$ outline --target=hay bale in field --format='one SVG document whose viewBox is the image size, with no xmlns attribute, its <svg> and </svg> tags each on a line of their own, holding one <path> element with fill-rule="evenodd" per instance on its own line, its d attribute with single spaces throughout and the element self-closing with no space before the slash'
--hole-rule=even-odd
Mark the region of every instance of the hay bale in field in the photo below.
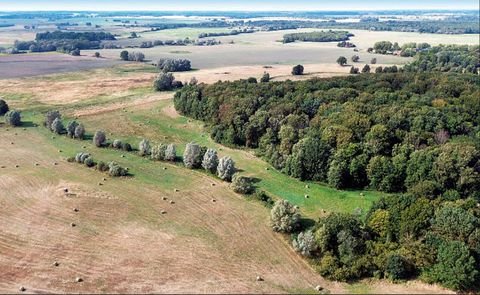
<svg viewBox="0 0 480 295">
<path fill-rule="evenodd" d="M 64 188 L 63 191 L 66 193 L 68 193 L 69 189 L 68 188 Z"/>
<path fill-rule="evenodd" d="M 62 153 L 62 150 L 59 149 L 58 152 L 61 153 Z"/>
<path fill-rule="evenodd" d="M 166 211 L 165 210 L 161 210 L 161 214 L 166 214 Z"/>
<path fill-rule="evenodd" d="M 38 166 L 39 166 L 39 163 L 36 163 L 33 165 Z"/>
<path fill-rule="evenodd" d="M 264 280 L 261 276 L 257 276 L 256 279 L 256 281 L 264 281 Z"/>
<path fill-rule="evenodd" d="M 166 197 L 162 197 L 162 200 L 167 200 L 167 198 Z"/>
<path fill-rule="evenodd" d="M 77 208 L 73 208 L 74 213 L 75 212 L 79 212 L 79 209 Z"/>
<path fill-rule="evenodd" d="M 179 190 L 178 189 L 174 189 L 174 192 L 179 192 Z"/>
<path fill-rule="evenodd" d="M 59 164 L 56 162 L 53 163 L 54 167 L 55 166 Z"/>
<path fill-rule="evenodd" d="M 303 196 L 307 199 L 310 197 L 307 195 Z"/>
<path fill-rule="evenodd" d="M 11 142 L 11 145 L 14 145 L 14 142 Z"/>
<path fill-rule="evenodd" d="M 215 202 L 216 202 L 216 199 L 213 199 L 210 201 Z"/>
<path fill-rule="evenodd" d="M 104 184 L 100 182 L 99 181 L 98 186 L 102 186 Z"/>
<path fill-rule="evenodd" d="M 83 282 L 83 279 L 80 277 L 78 277 L 74 280 L 78 283 Z"/>
<path fill-rule="evenodd" d="M 59 262 L 55 261 L 53 264 L 53 266 L 57 267 L 58 265 L 59 267 Z"/>
<path fill-rule="evenodd" d="M 304 188 L 307 188 L 308 190 L 309 186 L 308 184 L 304 186 L 306 187 Z"/>
<path fill-rule="evenodd" d="M 176 203 L 172 200 L 171 199 L 170 204 L 174 204 Z"/>
<path fill-rule="evenodd" d="M 211 183 L 211 186 L 215 186 L 215 183 Z"/>
<path fill-rule="evenodd" d="M 2 169 L 7 167 L 3 165 L 0 167 L 1 169 L 2 167 Z"/>
<path fill-rule="evenodd" d="M 22 285 L 19 289 L 20 292 L 25 292 L 26 290 L 27 289 L 23 286 Z"/>
<path fill-rule="evenodd" d="M 321 292 L 323 289 L 324 288 L 319 285 L 318 284 L 315 288 L 316 291 Z"/>
<path fill-rule="evenodd" d="M 72 226 L 70 227 L 76 227 L 76 224 L 74 223 L 69 224 Z"/>
<path fill-rule="evenodd" d="M 19 168 L 19 167 L 18 163 L 16 166 L 15 164 L 15 168 Z"/>
</svg>

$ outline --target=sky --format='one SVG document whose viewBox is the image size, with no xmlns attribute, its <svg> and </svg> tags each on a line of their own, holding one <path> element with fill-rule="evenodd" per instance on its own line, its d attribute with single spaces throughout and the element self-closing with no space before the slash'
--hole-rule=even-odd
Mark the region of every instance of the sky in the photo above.
<svg viewBox="0 0 480 295">
<path fill-rule="evenodd" d="M 375 0 L 267 0 L 164 0 L 79 0 L 72 1 L 58 0 L 0 0 L 0 11 L 11 11 L 20 10 L 25 11 L 48 10 L 91 10 L 95 11 L 108 10 L 133 10 L 178 11 L 186 10 L 193 11 L 201 10 L 206 11 L 230 11 L 234 10 L 245 11 L 289 11 L 300 10 L 304 11 L 321 10 L 333 11 L 342 10 L 412 10 L 416 9 L 461 10 L 479 10 L 479 0 L 399 0 L 395 1 Z"/>
</svg>

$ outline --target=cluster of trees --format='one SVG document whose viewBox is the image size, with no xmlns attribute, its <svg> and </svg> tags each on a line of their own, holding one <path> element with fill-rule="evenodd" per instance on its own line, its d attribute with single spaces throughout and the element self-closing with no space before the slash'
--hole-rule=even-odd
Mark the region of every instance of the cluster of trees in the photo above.
<svg viewBox="0 0 480 295">
<path fill-rule="evenodd" d="M 158 61 L 157 66 L 158 69 L 164 72 L 174 72 L 189 71 L 192 69 L 190 60 L 186 59 L 177 59 L 163 58 Z"/>
<path fill-rule="evenodd" d="M 117 40 L 111 33 L 105 32 L 80 32 L 58 31 L 52 32 L 37 33 L 35 40 L 39 41 L 44 40 L 79 40 L 96 41 L 113 40 Z"/>
<path fill-rule="evenodd" d="M 175 80 L 175 78 L 172 73 L 166 72 L 161 72 L 154 81 L 153 84 L 154 90 L 159 91 L 168 91 L 181 88 L 184 86 L 182 82 L 177 80 Z M 190 84 L 193 85 L 197 83 L 196 77 L 192 77 Z"/>
<path fill-rule="evenodd" d="M 55 133 L 60 135 L 64 134 L 68 137 L 76 139 L 83 140 L 85 136 L 85 129 L 83 124 L 79 123 L 75 120 L 69 121 L 66 126 L 63 124 L 60 112 L 57 110 L 51 110 L 46 113 L 44 121 L 44 126 L 51 131 Z"/>
<path fill-rule="evenodd" d="M 447 75 L 407 73 L 403 72 L 378 75 L 358 75 L 320 80 L 275 82 L 254 84 L 246 81 L 221 82 L 211 85 L 203 84 L 185 87 L 176 93 L 174 100 L 175 106 L 180 113 L 206 122 L 210 127 L 212 138 L 224 144 L 254 148 L 276 168 L 294 177 L 325 182 L 336 188 L 369 188 L 389 192 L 401 192 L 434 188 L 440 195 L 454 189 L 461 197 L 476 196 L 480 190 L 479 118 L 480 114 L 479 91 L 476 76 L 452 74 Z"/>
<path fill-rule="evenodd" d="M 256 32 L 256 30 L 249 28 L 242 28 L 244 29 L 233 30 L 229 32 L 218 32 L 200 33 L 198 36 L 199 39 L 204 38 L 213 37 L 226 36 L 230 36 L 248 33 L 252 33 Z"/>
<path fill-rule="evenodd" d="M 130 52 L 125 50 L 120 52 L 120 56 L 121 60 L 127 61 L 131 61 L 142 62 L 145 60 L 145 55 L 141 52 Z"/>
<path fill-rule="evenodd" d="M 283 43 L 289 43 L 297 41 L 310 42 L 326 42 L 339 41 L 343 41 L 350 40 L 348 39 L 354 35 L 346 31 L 336 31 L 330 30 L 328 31 L 321 31 L 302 33 L 297 33 L 285 34 L 283 37 Z"/>
<path fill-rule="evenodd" d="M 429 51 L 424 51 L 417 54 L 414 61 L 404 66 L 404 71 L 423 72 L 437 71 L 444 72 L 456 72 L 463 73 L 463 72 L 479 74 L 480 72 L 480 64 L 479 60 L 480 52 L 480 46 L 454 45 L 442 45 L 429 48 Z"/>
<path fill-rule="evenodd" d="M 110 176 L 114 177 L 129 176 L 128 168 L 124 168 L 114 161 L 106 163 L 102 161 L 96 162 L 90 153 L 80 152 L 75 155 L 75 157 L 71 157 L 66 160 L 69 162 L 75 162 L 80 164 L 84 164 L 86 166 L 90 168 L 94 168 L 99 171 L 103 172 L 107 172 Z"/>
<path fill-rule="evenodd" d="M 401 46 L 396 42 L 393 43 L 389 41 L 379 41 L 374 44 L 374 46 L 367 49 L 368 53 L 374 52 L 380 54 L 397 54 L 404 57 L 413 57 L 419 52 L 425 51 L 429 49 L 431 45 L 427 43 L 417 43 L 413 42 L 407 43 Z"/>
<path fill-rule="evenodd" d="M 198 46 L 209 46 L 218 45 L 222 42 L 214 39 L 193 40 L 188 38 L 184 38 L 186 39 L 170 40 L 164 40 L 146 41 L 142 42 L 139 47 L 142 48 L 151 48 L 157 46 L 182 46 L 190 44 Z"/>
</svg>

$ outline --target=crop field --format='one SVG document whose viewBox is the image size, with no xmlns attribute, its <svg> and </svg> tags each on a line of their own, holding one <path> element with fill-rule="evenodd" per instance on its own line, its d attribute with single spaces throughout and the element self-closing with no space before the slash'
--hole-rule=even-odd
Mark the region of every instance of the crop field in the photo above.
<svg viewBox="0 0 480 295">
<path fill-rule="evenodd" d="M 7 128 L 1 123 L 0 164 L 0 246 L 0 292 L 16 292 L 19 283 L 30 292 L 160 292 L 179 293 L 187 292 L 218 293 L 261 292 L 265 293 L 312 292 L 316 284 L 338 294 L 358 290 L 370 292 L 445 293 L 444 289 L 416 282 L 396 285 L 378 281 L 360 282 L 351 285 L 324 280 L 289 246 L 286 237 L 273 233 L 269 227 L 268 210 L 260 202 L 232 193 L 227 184 L 200 171 L 188 170 L 179 165 L 152 161 L 131 153 L 95 148 L 89 140 L 79 141 L 53 135 L 41 125 L 41 112 L 54 108 L 61 110 L 65 119 L 76 117 L 85 124 L 89 139 L 94 129 L 104 129 L 109 139 L 119 138 L 134 143 L 144 136 L 155 142 L 172 142 L 177 144 L 181 155 L 185 143 L 192 140 L 218 149 L 221 155 L 231 155 L 243 173 L 262 179 L 257 185 L 273 196 L 286 198 L 299 205 L 305 216 L 321 214 L 322 210 L 351 212 L 357 208 L 366 209 L 380 194 L 366 191 L 364 197 L 353 191 L 337 191 L 318 184 L 300 182 L 274 170 L 247 150 L 235 150 L 213 143 L 200 124 L 177 114 L 172 106 L 172 93 L 154 93 L 149 86 L 153 75 L 142 67 L 130 66 L 67 74 L 7 80 L 0 87 L 0 95 L 9 101 L 12 107 L 23 111 L 24 128 Z M 81 151 L 89 151 L 96 160 L 113 161 L 130 168 L 133 178 L 115 179 L 79 164 L 66 162 L 65 158 Z M 115 81 L 124 81 L 118 94 L 101 93 L 94 82 L 115 87 Z M 60 94 L 55 100 L 49 96 L 67 87 L 72 95 Z M 42 91 L 33 92 L 32 85 L 50 85 Z M 15 95 L 13 88 L 27 89 L 24 93 Z M 261 276 L 265 281 L 255 281 L 256 276 Z M 75 95 L 85 89 L 80 99 Z M 77 284 L 76 277 L 82 278 L 83 282 Z M 302 196 L 307 193 L 311 196 L 308 200 Z"/>
</svg>

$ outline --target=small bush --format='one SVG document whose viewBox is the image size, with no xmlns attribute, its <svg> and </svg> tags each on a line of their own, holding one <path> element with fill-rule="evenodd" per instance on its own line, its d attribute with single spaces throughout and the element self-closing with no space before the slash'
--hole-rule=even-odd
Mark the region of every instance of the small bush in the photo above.
<svg viewBox="0 0 480 295">
<path fill-rule="evenodd" d="M 130 144 L 128 143 L 123 143 L 122 146 L 122 150 L 129 152 L 132 151 L 132 148 Z"/>
<path fill-rule="evenodd" d="M 239 174 L 234 174 L 231 185 L 234 192 L 242 194 L 252 194 L 255 190 L 255 188 L 253 184 L 253 180 L 249 177 L 243 176 L 237 175 Z"/>
<path fill-rule="evenodd" d="M 54 133 L 58 134 L 62 134 L 64 131 L 64 126 L 60 118 L 56 118 L 53 122 L 51 126 L 51 129 Z"/>
<path fill-rule="evenodd" d="M 67 130 L 67 136 L 71 138 L 74 138 L 75 136 L 75 130 L 79 124 L 75 121 L 70 121 L 67 125 L 66 132 Z"/>
<path fill-rule="evenodd" d="M 220 179 L 227 181 L 231 181 L 232 178 L 236 170 L 234 161 L 228 156 L 221 158 L 217 167 L 217 174 Z"/>
<path fill-rule="evenodd" d="M 106 136 L 104 131 L 96 131 L 94 136 L 93 138 L 93 142 L 95 146 L 100 147 L 104 146 L 106 143 Z"/>
<path fill-rule="evenodd" d="M 276 202 L 271 211 L 271 221 L 273 230 L 279 232 L 283 232 L 288 233 L 292 232 L 298 228 L 300 219 L 300 215 L 295 207 L 291 203 L 286 200 L 280 200 Z"/>
<path fill-rule="evenodd" d="M 114 162 L 110 162 L 108 166 L 109 168 L 108 172 L 110 176 L 115 177 L 126 176 L 128 173 L 127 169 L 124 168 Z"/>
<path fill-rule="evenodd" d="M 116 139 L 115 139 L 112 144 L 112 147 L 116 149 L 122 149 L 123 145 L 123 144 L 120 140 Z"/>
<path fill-rule="evenodd" d="M 309 231 L 302 232 L 293 240 L 292 244 L 294 249 L 302 255 L 308 257 L 312 257 L 316 251 L 318 247 L 316 243 L 314 235 L 312 231 L 308 230 Z"/>
<path fill-rule="evenodd" d="M 6 100 L 0 99 L 0 116 L 2 116 L 6 114 L 9 110 L 9 106 L 8 105 L 5 101 Z"/>
<path fill-rule="evenodd" d="M 261 76 L 260 82 L 265 83 L 269 82 L 270 81 L 270 77 L 269 73 L 265 72 L 262 77 Z"/>
<path fill-rule="evenodd" d="M 74 138 L 78 139 L 83 140 L 85 133 L 85 129 L 83 125 L 82 124 L 78 124 L 80 125 L 76 126 L 74 133 Z"/>
<path fill-rule="evenodd" d="M 175 79 L 175 77 L 170 73 L 163 73 L 162 71 L 154 81 L 154 90 L 159 91 L 165 91 L 172 90 L 173 88 L 173 83 Z"/>
<path fill-rule="evenodd" d="M 175 145 L 171 144 L 169 144 L 166 149 L 165 154 L 165 160 L 168 161 L 175 161 L 176 159 L 176 149 Z"/>
<path fill-rule="evenodd" d="M 5 119 L 5 123 L 10 126 L 20 126 L 21 124 L 21 117 L 20 112 L 13 110 L 11 110 L 6 113 L 4 117 Z"/>
<path fill-rule="evenodd" d="M 100 58 L 101 54 L 100 56 L 100 52 L 95 52 L 94 55 L 96 58 Z"/>
<path fill-rule="evenodd" d="M 304 67 L 301 65 L 297 65 L 292 68 L 292 75 L 303 75 L 304 71 Z"/>
<path fill-rule="evenodd" d="M 103 161 L 99 161 L 96 166 L 96 169 L 99 171 L 104 172 L 109 170 L 109 166 L 104 162 Z"/>
<path fill-rule="evenodd" d="M 67 156 L 66 161 L 70 163 L 75 162 L 75 157 L 68 157 Z"/>
<path fill-rule="evenodd" d="M 151 158 L 158 161 L 165 160 L 165 154 L 167 146 L 163 144 L 159 144 L 153 147 L 152 146 L 151 154 Z"/>
<path fill-rule="evenodd" d="M 90 157 L 90 154 L 89 153 L 81 152 L 79 153 L 77 153 L 75 157 L 75 160 L 77 163 L 84 164 L 85 160 Z"/>
<path fill-rule="evenodd" d="M 44 126 L 47 128 L 51 130 L 51 126 L 55 119 L 61 119 L 61 115 L 59 111 L 57 110 L 51 110 L 53 111 L 48 111 L 45 117 Z"/>
<path fill-rule="evenodd" d="M 351 58 L 352 62 L 358 62 L 360 59 L 361 58 L 357 55 L 353 55 Z"/>
<path fill-rule="evenodd" d="M 150 155 L 151 151 L 151 146 L 149 140 L 145 139 L 142 139 L 139 144 L 139 155 L 143 157 L 143 156 L 147 156 Z"/>
<path fill-rule="evenodd" d="M 214 149 L 208 149 L 205 153 L 203 157 L 202 163 L 202 167 L 206 170 L 214 174 L 217 169 L 218 164 L 219 160 L 218 161 L 217 151 Z"/>
<path fill-rule="evenodd" d="M 409 275 L 409 268 L 408 263 L 405 258 L 400 255 L 396 254 L 392 254 L 387 257 L 385 268 L 385 273 L 387 277 L 388 278 L 395 281 L 397 280 L 406 279 Z"/>
<path fill-rule="evenodd" d="M 258 190 L 251 196 L 255 199 L 262 202 L 267 207 L 271 208 L 274 204 L 274 202 L 272 198 L 264 191 L 258 191 Z"/>
<path fill-rule="evenodd" d="M 95 166 L 95 163 L 92 157 L 88 157 L 84 160 L 84 164 L 88 167 L 92 167 Z"/>
<path fill-rule="evenodd" d="M 129 59 L 129 52 L 125 50 L 121 52 L 120 55 L 121 60 L 126 61 L 130 60 Z"/>
</svg>

